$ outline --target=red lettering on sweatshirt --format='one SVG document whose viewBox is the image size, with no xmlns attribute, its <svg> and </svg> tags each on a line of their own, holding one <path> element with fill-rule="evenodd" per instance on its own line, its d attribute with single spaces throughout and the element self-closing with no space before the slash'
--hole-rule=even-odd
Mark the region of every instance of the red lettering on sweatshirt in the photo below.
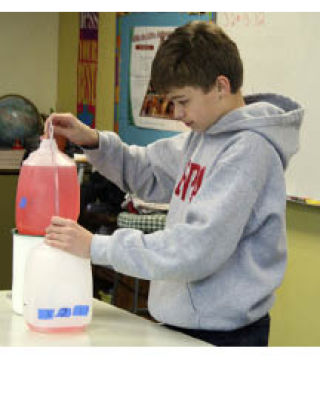
<svg viewBox="0 0 320 403">
<path fill-rule="evenodd" d="M 204 165 L 203 167 L 196 163 L 189 161 L 186 166 L 183 174 L 178 184 L 175 189 L 175 195 L 180 196 L 182 201 L 185 201 L 186 196 L 189 189 L 191 189 L 191 193 L 189 199 L 189 203 L 200 189 L 206 168 Z"/>
</svg>

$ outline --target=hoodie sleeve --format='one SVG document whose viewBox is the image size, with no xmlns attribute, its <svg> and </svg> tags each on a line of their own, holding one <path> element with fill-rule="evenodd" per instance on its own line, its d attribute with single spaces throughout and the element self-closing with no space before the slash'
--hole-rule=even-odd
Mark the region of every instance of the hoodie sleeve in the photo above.
<svg viewBox="0 0 320 403">
<path fill-rule="evenodd" d="M 133 145 L 130 146 L 121 141 L 118 135 L 112 132 L 99 132 L 99 148 L 94 150 L 84 149 L 88 159 L 99 172 L 113 182 L 125 192 L 135 193 L 137 196 L 146 201 L 164 202 L 168 203 L 171 197 L 177 174 L 184 152 L 186 140 L 189 133 L 185 133 L 166 139 L 162 139 L 144 147 Z"/>
<path fill-rule="evenodd" d="M 254 209 L 255 204 L 266 183 L 271 168 L 275 166 L 281 167 L 280 159 L 273 147 L 260 137 L 247 135 L 247 139 L 243 138 L 228 148 L 210 171 L 205 174 L 202 187 L 189 205 L 187 209 L 185 222 L 173 224 L 164 230 L 149 234 L 145 234 L 137 230 L 127 229 L 119 229 L 112 236 L 94 235 L 91 246 L 91 252 L 92 262 L 96 264 L 108 264 L 113 266 L 116 270 L 125 274 L 151 280 L 165 280 L 193 281 L 200 280 L 220 269 L 235 251 L 244 234 L 246 226 Z M 171 222 L 170 213 L 167 222 Z"/>
</svg>

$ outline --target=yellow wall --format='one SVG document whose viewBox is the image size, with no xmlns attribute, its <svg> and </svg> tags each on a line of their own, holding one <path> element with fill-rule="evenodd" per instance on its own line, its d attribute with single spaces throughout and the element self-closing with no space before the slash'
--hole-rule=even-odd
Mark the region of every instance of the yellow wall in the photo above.
<svg viewBox="0 0 320 403">
<path fill-rule="evenodd" d="M 79 13 L 60 13 L 59 18 L 59 36 L 58 59 L 58 63 L 57 110 L 59 112 L 68 112 L 76 114 L 77 110 L 77 65 L 78 49 L 79 27 Z"/>
<path fill-rule="evenodd" d="M 287 208 L 288 259 L 288 266 L 284 281 L 277 293 L 277 297 L 276 302 L 272 311 L 272 321 L 270 339 L 270 344 L 274 346 L 320 346 L 320 321 L 319 317 L 320 301 L 320 255 L 319 251 L 320 229 L 320 209 L 315 207 L 310 207 L 288 203 Z"/>
<path fill-rule="evenodd" d="M 33 102 L 41 113 L 49 113 L 50 108 L 55 108 L 57 95 L 58 39 L 58 33 L 59 13 L 10 13 L 0 12 L 0 49 L 1 53 L 0 74 L 1 78 L 0 83 L 0 96 L 13 93 L 25 96 Z"/>
<path fill-rule="evenodd" d="M 320 227 L 320 209 L 288 203 L 287 216 L 288 246 L 289 260 L 284 282 L 276 294 L 276 301 L 271 313 L 272 318 L 271 325 L 270 346 L 320 346 L 320 321 L 318 311 L 320 307 L 320 255 L 319 251 Z M 115 33 L 115 13 L 100 13 L 99 26 L 99 55 L 97 101 L 97 128 L 113 130 L 114 69 Z M 61 13 L 60 18 L 59 57 L 58 110 L 76 112 L 76 74 L 78 35 L 78 13 Z"/>
</svg>

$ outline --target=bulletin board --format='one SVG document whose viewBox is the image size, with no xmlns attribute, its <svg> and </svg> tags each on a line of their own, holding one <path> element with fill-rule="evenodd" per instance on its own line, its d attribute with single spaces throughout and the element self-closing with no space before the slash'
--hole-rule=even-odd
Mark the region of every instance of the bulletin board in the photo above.
<svg viewBox="0 0 320 403">
<path fill-rule="evenodd" d="M 157 40 L 161 40 L 162 35 L 166 35 L 176 27 L 183 25 L 192 20 L 215 20 L 215 13 L 161 12 L 138 12 L 134 13 L 117 13 L 116 65 L 115 100 L 115 114 L 114 118 L 115 126 L 115 130 L 126 143 L 131 144 L 146 145 L 161 138 L 170 137 L 184 130 L 182 123 L 175 122 L 169 119 L 141 117 L 139 113 L 141 98 L 137 99 L 136 95 L 145 93 L 146 81 L 140 77 L 143 73 L 145 77 L 148 75 L 149 64 L 143 68 L 138 56 L 142 55 L 147 55 L 150 50 L 155 51 Z M 144 83 L 140 85 L 139 79 Z M 145 68 L 147 71 L 141 71 Z"/>
<path fill-rule="evenodd" d="M 296 101 L 305 108 L 305 112 L 300 139 L 300 151 L 292 158 L 286 173 L 286 182 L 288 199 L 293 201 L 320 206 L 320 171 L 318 166 L 320 159 L 320 138 L 319 107 L 320 81 L 319 77 L 320 65 L 319 39 L 320 35 L 320 13 L 283 13 L 244 13 L 218 12 L 216 21 L 237 44 L 244 64 L 244 80 L 243 93 L 273 92 L 285 95 Z"/>
</svg>

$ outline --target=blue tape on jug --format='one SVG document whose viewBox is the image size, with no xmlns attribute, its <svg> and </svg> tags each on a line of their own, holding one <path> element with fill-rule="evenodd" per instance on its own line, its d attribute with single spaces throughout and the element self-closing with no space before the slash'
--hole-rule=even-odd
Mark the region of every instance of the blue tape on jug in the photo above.
<svg viewBox="0 0 320 403">
<path fill-rule="evenodd" d="M 20 200 L 19 205 L 20 208 L 25 208 L 27 204 L 27 199 L 26 197 L 22 197 Z"/>
<path fill-rule="evenodd" d="M 54 309 L 38 309 L 38 319 L 44 320 L 48 320 L 53 319 L 54 315 Z"/>
<path fill-rule="evenodd" d="M 61 317 L 82 316 L 86 316 L 90 313 L 89 312 L 90 309 L 88 305 L 77 305 L 72 308 L 68 307 L 64 307 L 56 309 L 38 309 L 38 319 L 43 320 L 51 320 L 55 318 Z"/>
<path fill-rule="evenodd" d="M 71 315 L 71 308 L 60 308 L 57 313 L 56 316 L 57 317 L 70 317 Z"/>
<path fill-rule="evenodd" d="M 89 306 L 87 305 L 75 305 L 73 309 L 73 316 L 87 316 L 89 312 Z"/>
</svg>

